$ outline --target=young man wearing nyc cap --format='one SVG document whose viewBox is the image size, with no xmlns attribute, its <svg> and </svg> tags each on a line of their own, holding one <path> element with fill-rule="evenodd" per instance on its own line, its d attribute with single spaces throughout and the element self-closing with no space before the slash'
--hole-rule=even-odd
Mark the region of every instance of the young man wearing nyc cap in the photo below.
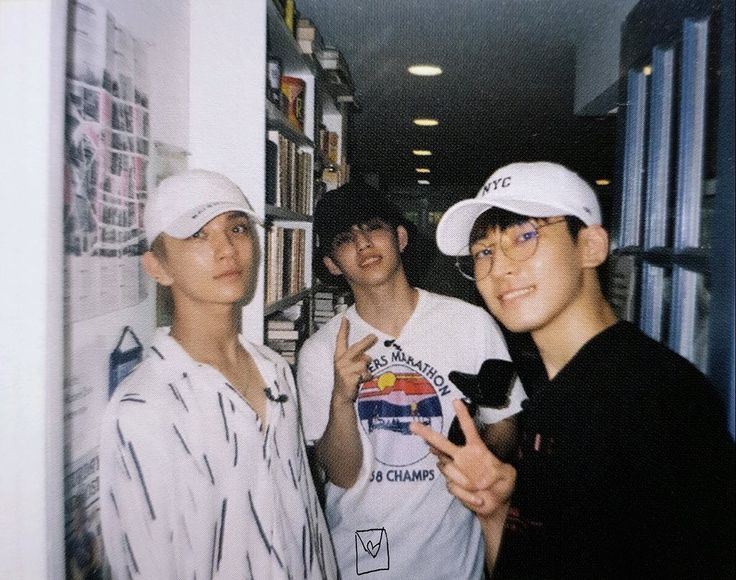
<svg viewBox="0 0 736 580">
<path fill-rule="evenodd" d="M 327 476 L 325 510 L 343 580 L 361 577 L 380 578 L 481 578 L 483 574 L 483 543 L 478 519 L 448 492 L 425 443 L 409 431 L 409 424 L 419 421 L 447 434 L 455 414 L 451 403 L 464 395 L 448 378 L 452 370 L 475 375 L 486 358 L 510 359 L 499 328 L 485 310 L 456 299 L 433 294 L 411 286 L 403 269 L 402 254 L 411 242 L 398 212 L 377 190 L 358 184 L 349 184 L 324 195 L 315 208 L 315 268 L 321 281 L 343 280 L 350 286 L 356 303 L 341 316 L 335 317 L 305 342 L 299 353 L 297 379 L 307 442 L 316 443 L 316 455 Z M 524 394 L 518 380 L 512 386 L 510 377 L 504 386 L 505 401 L 497 408 L 485 408 L 481 418 L 491 444 L 498 445 L 514 422 L 504 420 L 520 410 Z"/>
<path fill-rule="evenodd" d="M 174 307 L 171 329 L 159 329 L 143 363 L 116 389 L 103 419 L 101 449 L 101 505 L 104 546 L 115 577 L 155 579 L 212 578 L 336 578 L 337 571 L 329 535 L 308 468 L 293 379 L 286 361 L 268 348 L 250 343 L 239 335 L 236 309 L 255 278 L 258 266 L 257 216 L 241 190 L 229 179 L 212 171 L 192 170 L 163 180 L 144 209 L 145 234 L 151 249 L 142 256 L 145 271 L 160 284 L 171 289 Z"/>
<path fill-rule="evenodd" d="M 549 380 L 526 386 L 531 395 L 521 414 L 521 442 L 519 456 L 505 464 L 485 448 L 463 408 L 456 409 L 469 444 L 461 448 L 422 425 L 411 428 L 433 446 L 451 492 L 478 515 L 485 535 L 487 562 L 498 578 L 723 578 L 734 574 L 734 444 L 728 434 L 719 401 L 705 378 L 693 365 L 616 317 L 603 295 L 596 270 L 607 258 L 608 240 L 594 191 L 579 176 L 558 164 L 541 162 L 511 164 L 493 173 L 475 199 L 463 200 L 450 208 L 438 224 L 437 239 L 441 252 L 458 256 L 458 265 L 469 254 L 465 275 L 472 276 L 491 313 L 512 332 L 530 332 L 540 352 Z"/>
</svg>

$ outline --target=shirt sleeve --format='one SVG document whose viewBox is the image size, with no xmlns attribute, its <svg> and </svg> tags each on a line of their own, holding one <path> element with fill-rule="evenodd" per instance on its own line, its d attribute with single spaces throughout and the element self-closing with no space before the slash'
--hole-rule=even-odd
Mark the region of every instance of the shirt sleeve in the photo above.
<svg viewBox="0 0 736 580">
<path fill-rule="evenodd" d="M 145 403 L 137 402 L 130 397 L 124 397 L 107 415 L 104 421 L 100 451 L 101 473 L 101 515 L 105 550 L 115 578 L 142 578 L 173 579 L 177 577 L 174 553 L 173 529 L 169 520 L 169 495 L 174 495 L 176 491 L 167 488 L 172 476 L 171 454 L 166 452 L 164 440 L 157 431 L 155 421 L 148 409 L 140 409 Z"/>
<path fill-rule="evenodd" d="M 307 443 L 311 445 L 320 440 L 328 424 L 330 404 L 334 383 L 334 344 L 330 345 L 327 338 L 329 334 L 322 336 L 316 334 L 304 343 L 298 355 L 297 378 L 297 387 L 301 409 L 304 432 Z"/>
</svg>

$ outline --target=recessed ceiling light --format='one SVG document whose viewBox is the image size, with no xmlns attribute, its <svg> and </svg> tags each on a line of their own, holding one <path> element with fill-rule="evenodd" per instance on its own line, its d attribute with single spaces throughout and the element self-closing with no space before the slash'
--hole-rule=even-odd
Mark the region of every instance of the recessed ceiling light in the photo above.
<svg viewBox="0 0 736 580">
<path fill-rule="evenodd" d="M 426 174 L 430 173 L 430 169 L 429 168 L 420 167 L 415 169 L 415 171 L 418 173 L 422 173 Z"/>
<path fill-rule="evenodd" d="M 416 149 L 412 151 L 413 154 L 417 156 L 429 156 L 433 153 L 429 150 L 424 150 Z"/>
<path fill-rule="evenodd" d="M 408 72 L 413 75 L 420 76 L 436 76 L 442 74 L 443 70 L 439 67 L 434 65 L 413 65 L 408 67 Z"/>
<path fill-rule="evenodd" d="M 437 126 L 439 123 L 437 119 L 425 118 L 417 118 L 413 120 L 413 124 L 420 126 Z"/>
<path fill-rule="evenodd" d="M 597 179 L 595 182 L 596 185 L 601 186 L 605 186 L 610 185 L 610 180 L 608 179 Z"/>
<path fill-rule="evenodd" d="M 431 183 L 427 180 L 423 179 L 419 180 L 416 182 L 420 185 L 428 185 Z"/>
</svg>

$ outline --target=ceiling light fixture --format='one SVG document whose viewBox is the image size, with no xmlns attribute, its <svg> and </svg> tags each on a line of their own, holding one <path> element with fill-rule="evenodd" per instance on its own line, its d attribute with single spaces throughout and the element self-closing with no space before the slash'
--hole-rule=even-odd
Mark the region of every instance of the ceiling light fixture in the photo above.
<svg viewBox="0 0 736 580">
<path fill-rule="evenodd" d="M 423 126 L 427 127 L 432 126 L 437 126 L 439 123 L 437 119 L 425 118 L 417 118 L 413 120 L 414 124 L 418 126 Z"/>
<path fill-rule="evenodd" d="M 419 180 L 416 182 L 420 185 L 428 185 L 431 183 L 427 180 L 423 179 Z"/>
<path fill-rule="evenodd" d="M 609 179 L 597 179 L 595 182 L 596 185 L 601 186 L 606 186 L 611 184 L 609 183 L 611 183 Z"/>
<path fill-rule="evenodd" d="M 430 173 L 430 169 L 429 168 L 419 167 L 414 170 L 418 173 L 421 173 L 426 174 Z"/>
<path fill-rule="evenodd" d="M 422 65 L 412 65 L 407 68 L 408 72 L 413 75 L 420 76 L 436 76 L 442 74 L 442 70 L 439 66 L 431 65 L 424 64 Z"/>
<path fill-rule="evenodd" d="M 432 154 L 433 153 L 429 150 L 424 150 L 416 149 L 412 151 L 413 154 L 417 156 L 431 156 Z"/>
</svg>

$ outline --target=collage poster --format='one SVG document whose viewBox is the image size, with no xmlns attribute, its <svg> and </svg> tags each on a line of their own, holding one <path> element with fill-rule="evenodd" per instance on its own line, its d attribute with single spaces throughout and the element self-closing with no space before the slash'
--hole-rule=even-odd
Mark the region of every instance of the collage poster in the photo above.
<svg viewBox="0 0 736 580">
<path fill-rule="evenodd" d="M 134 37 L 99 0 L 76 0 L 70 3 L 66 85 L 64 201 L 65 323 L 67 327 L 137 305 L 146 299 L 147 289 L 139 258 L 145 248 L 142 212 L 146 198 L 150 142 L 149 98 L 145 44 Z M 97 435 L 110 384 L 94 385 L 68 377 L 65 382 L 65 529 L 67 578 L 78 580 L 106 578 L 99 511 L 99 467 Z M 136 361 L 126 359 L 125 364 L 115 364 L 116 382 L 121 379 L 120 372 L 130 368 Z"/>
</svg>

